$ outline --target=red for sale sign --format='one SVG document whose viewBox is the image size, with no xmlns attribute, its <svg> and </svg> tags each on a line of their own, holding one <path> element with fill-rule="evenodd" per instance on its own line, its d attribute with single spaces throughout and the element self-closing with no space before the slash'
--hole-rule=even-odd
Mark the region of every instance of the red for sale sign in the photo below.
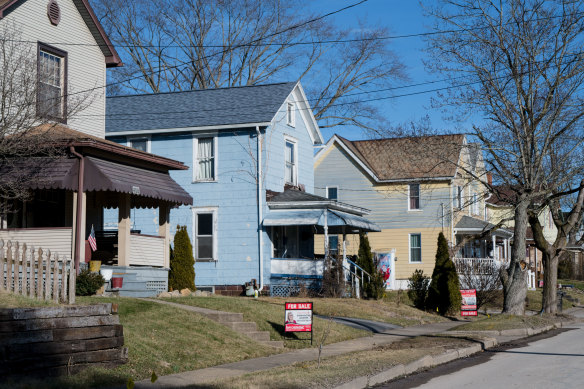
<svg viewBox="0 0 584 389">
<path fill-rule="evenodd" d="M 476 289 L 470 289 L 468 290 L 460 290 L 462 298 L 461 309 L 461 316 L 478 316 L 477 310 L 476 297 Z"/>
<path fill-rule="evenodd" d="M 305 302 L 303 303 L 285 303 L 285 332 L 312 332 L 312 302 Z"/>
</svg>

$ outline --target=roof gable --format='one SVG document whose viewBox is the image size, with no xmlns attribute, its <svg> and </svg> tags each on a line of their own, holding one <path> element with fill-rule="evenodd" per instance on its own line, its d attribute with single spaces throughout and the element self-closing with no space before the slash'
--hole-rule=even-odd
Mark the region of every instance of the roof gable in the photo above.
<svg viewBox="0 0 584 389">
<path fill-rule="evenodd" d="M 105 58 L 107 67 L 117 67 L 122 66 L 121 60 L 113 45 L 109 39 L 93 10 L 88 0 L 72 0 L 82 18 L 86 24 L 97 44 L 100 48 Z M 0 20 L 4 17 L 6 12 L 10 10 L 11 7 L 16 7 L 26 0 L 0 0 Z"/>
<path fill-rule="evenodd" d="M 348 153 L 375 181 L 382 182 L 433 179 L 449 179 L 455 177 L 460 154 L 465 144 L 465 135 L 444 135 L 419 137 L 389 138 L 372 140 L 350 141 L 335 134 L 328 143 L 325 149 L 320 151 L 316 157 L 317 161 L 326 154 L 326 150 L 336 143 Z"/>
<path fill-rule="evenodd" d="M 106 107 L 106 132 L 107 136 L 153 133 L 163 133 L 187 131 L 197 129 L 215 129 L 241 127 L 266 126 L 271 124 L 276 114 L 280 111 L 291 94 L 297 103 L 303 119 L 306 123 L 313 143 L 322 143 L 322 136 L 303 91 L 300 83 L 278 83 L 273 84 L 233 87 L 176 92 L 108 97 Z"/>
</svg>

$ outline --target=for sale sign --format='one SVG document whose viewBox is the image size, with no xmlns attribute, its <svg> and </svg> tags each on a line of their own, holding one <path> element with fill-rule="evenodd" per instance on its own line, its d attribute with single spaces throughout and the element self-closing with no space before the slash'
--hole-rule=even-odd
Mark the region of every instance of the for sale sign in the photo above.
<svg viewBox="0 0 584 389">
<path fill-rule="evenodd" d="M 285 332 L 312 332 L 312 302 L 305 302 L 303 303 L 285 303 Z"/>
<path fill-rule="evenodd" d="M 461 309 L 461 316 L 478 316 L 477 310 L 476 293 L 476 289 L 470 289 L 468 290 L 460 290 L 462 298 Z"/>
</svg>

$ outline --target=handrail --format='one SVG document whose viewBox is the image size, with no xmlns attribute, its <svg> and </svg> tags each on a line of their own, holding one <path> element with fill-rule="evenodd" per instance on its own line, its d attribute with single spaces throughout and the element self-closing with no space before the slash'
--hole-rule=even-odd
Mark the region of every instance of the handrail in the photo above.
<svg viewBox="0 0 584 389">
<path fill-rule="evenodd" d="M 368 272 L 363 269 L 358 265 L 354 262 L 350 260 L 347 257 L 347 262 L 352 265 L 359 269 L 360 270 L 364 273 L 368 275 L 367 276 L 371 277 L 371 276 Z"/>
</svg>

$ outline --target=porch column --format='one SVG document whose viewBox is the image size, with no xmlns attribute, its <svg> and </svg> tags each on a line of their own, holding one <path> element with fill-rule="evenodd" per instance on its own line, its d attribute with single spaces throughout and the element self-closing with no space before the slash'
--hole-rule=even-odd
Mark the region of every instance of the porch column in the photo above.
<svg viewBox="0 0 584 389">
<path fill-rule="evenodd" d="M 163 262 L 166 269 L 170 267 L 169 259 L 170 234 L 170 230 L 169 217 L 170 207 L 168 203 L 165 202 L 159 205 L 159 236 L 164 237 L 164 257 Z"/>
<path fill-rule="evenodd" d="M 508 239 L 504 239 L 504 258 L 507 262 L 508 258 Z"/>
<path fill-rule="evenodd" d="M 73 219 L 74 221 L 72 231 L 73 237 L 72 241 L 73 245 L 72 251 L 72 255 L 75 260 L 76 269 L 79 269 L 79 263 L 85 263 L 85 248 L 86 226 L 86 208 L 87 204 L 86 193 L 82 193 L 81 204 L 81 214 L 78 220 L 78 215 L 77 215 L 79 207 L 77 192 L 73 192 Z M 77 231 L 79 231 L 79 237 L 80 241 L 77 245 Z"/>
<path fill-rule="evenodd" d="M 349 266 L 345 266 L 347 265 L 346 246 L 346 237 L 345 226 L 343 226 L 342 229 L 342 237 L 343 241 L 342 243 L 343 257 L 342 262 L 343 260 L 343 272 L 344 280 L 348 279 L 347 278 L 347 273 L 346 275 L 347 270 L 345 269 Z"/>
<path fill-rule="evenodd" d="M 130 242 L 131 222 L 130 218 L 131 204 L 131 198 L 130 194 L 121 193 L 120 195 L 118 221 L 118 266 L 129 266 L 130 254 Z"/>
<path fill-rule="evenodd" d="M 324 248 L 325 260 L 328 256 L 329 252 L 328 231 L 328 211 L 326 208 L 324 211 Z"/>
<path fill-rule="evenodd" d="M 493 258 L 496 260 L 498 260 L 498 252 L 496 244 L 496 236 L 492 235 L 493 254 Z"/>
</svg>

